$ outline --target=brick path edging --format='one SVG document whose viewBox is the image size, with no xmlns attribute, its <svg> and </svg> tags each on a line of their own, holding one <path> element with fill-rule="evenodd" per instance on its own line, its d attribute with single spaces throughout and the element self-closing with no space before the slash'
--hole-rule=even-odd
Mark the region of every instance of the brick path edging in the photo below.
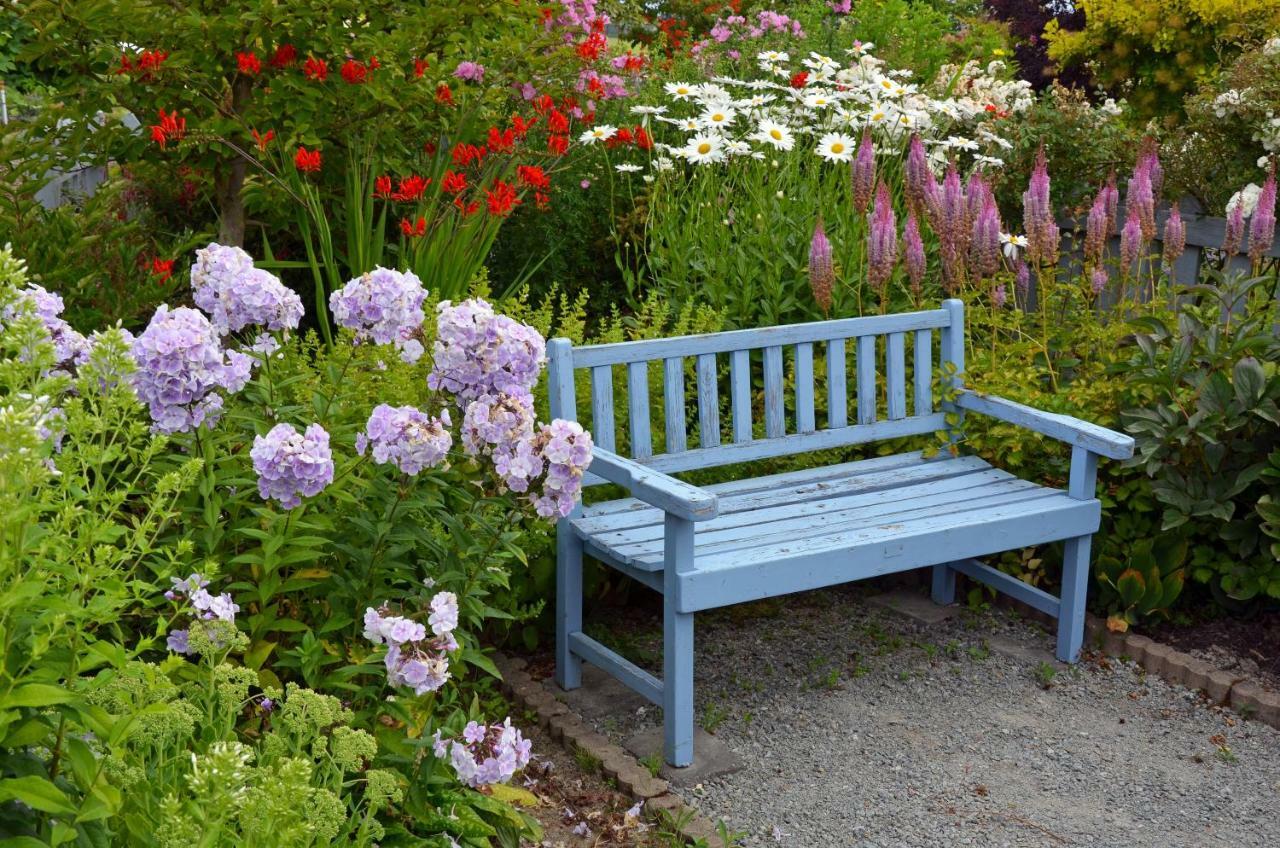
<svg viewBox="0 0 1280 848">
<path fill-rule="evenodd" d="M 1086 642 L 1113 656 L 1125 656 L 1139 664 L 1150 674 L 1154 674 L 1168 682 L 1203 691 L 1212 702 L 1228 706 L 1242 715 L 1280 729 L 1280 693 L 1264 691 L 1259 684 L 1245 677 L 1219 669 L 1188 654 L 1139 634 L 1110 632 L 1107 628 L 1105 620 L 1089 615 L 1086 620 Z"/>
<path fill-rule="evenodd" d="M 561 701 L 557 699 L 545 683 L 533 679 L 526 671 L 527 664 L 524 660 L 499 653 L 494 656 L 494 661 L 502 676 L 502 690 L 516 703 L 537 715 L 539 724 L 572 754 L 576 746 L 600 761 L 603 774 L 616 782 L 619 790 L 644 805 L 645 811 L 651 819 L 656 819 L 661 809 L 671 813 L 675 822 L 683 815 L 690 814 L 679 830 L 687 843 L 702 838 L 710 848 L 726 848 L 716 833 L 713 823 L 671 792 L 667 781 L 654 776 L 628 752 L 588 726 Z"/>
</svg>

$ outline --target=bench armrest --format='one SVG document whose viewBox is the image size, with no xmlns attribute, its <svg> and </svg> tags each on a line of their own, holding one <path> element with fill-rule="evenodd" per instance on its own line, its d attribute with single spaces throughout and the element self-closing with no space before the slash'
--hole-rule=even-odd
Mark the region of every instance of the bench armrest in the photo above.
<svg viewBox="0 0 1280 848">
<path fill-rule="evenodd" d="M 707 520 L 718 516 L 718 498 L 713 494 L 612 452 L 595 447 L 589 468 L 590 472 L 606 480 L 624 487 L 635 497 L 678 517 L 693 521 Z"/>
<path fill-rule="evenodd" d="M 1031 430 L 1112 459 L 1129 459 L 1134 453 L 1134 441 L 1132 437 L 1073 417 L 1044 411 L 995 396 L 985 395 L 962 389 L 954 404 L 961 409 L 987 415 Z"/>
</svg>

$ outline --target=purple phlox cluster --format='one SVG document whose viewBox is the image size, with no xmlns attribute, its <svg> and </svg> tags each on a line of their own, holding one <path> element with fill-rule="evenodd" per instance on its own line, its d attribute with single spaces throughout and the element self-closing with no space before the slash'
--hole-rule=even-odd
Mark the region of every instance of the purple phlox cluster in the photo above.
<svg viewBox="0 0 1280 848">
<path fill-rule="evenodd" d="M 257 477 L 259 493 L 264 500 L 276 499 L 283 508 L 292 508 L 301 504 L 301 496 L 313 497 L 333 481 L 334 463 L 330 447 L 329 433 L 320 425 L 312 423 L 300 434 L 291 424 L 281 423 L 272 428 L 265 436 L 256 436 L 250 454 Z"/>
<path fill-rule="evenodd" d="M 85 338 L 60 316 L 65 306 L 62 297 L 35 284 L 30 284 L 19 292 L 19 302 L 25 302 L 40 320 L 49 334 L 54 349 L 56 362 L 60 365 L 86 358 L 89 345 Z M 0 311 L 0 329 L 17 316 L 17 302 Z"/>
<path fill-rule="evenodd" d="M 202 621 L 220 621 L 233 625 L 240 608 L 229 593 L 213 595 L 206 589 L 210 582 L 197 572 L 185 578 L 170 578 L 171 588 L 163 594 L 166 599 L 179 604 L 188 603 L 195 614 L 196 619 Z M 193 653 L 189 643 L 190 628 L 174 628 L 167 634 L 166 647 L 173 652 L 183 654 Z"/>
<path fill-rule="evenodd" d="M 578 79 L 575 85 L 575 91 L 584 92 L 590 88 L 596 96 L 603 100 L 608 100 L 629 97 L 626 80 L 618 74 L 602 74 L 591 68 L 582 68 L 579 73 Z M 593 86 L 593 82 L 599 84 Z"/>
<path fill-rule="evenodd" d="M 367 608 L 364 617 L 364 636 L 373 643 L 388 646 L 384 660 L 390 686 L 411 688 L 419 695 L 438 690 L 450 677 L 448 654 L 459 647 L 453 634 L 458 622 L 457 596 L 450 592 L 439 592 L 431 599 L 428 623 L 430 627 L 403 616 L 391 615 L 388 607 Z"/>
<path fill-rule="evenodd" d="M 854 160 L 851 165 L 852 190 L 855 207 L 860 214 L 865 214 L 870 206 L 875 183 L 875 154 L 874 145 L 869 128 L 863 134 Z"/>
<path fill-rule="evenodd" d="M 485 74 L 485 67 L 481 64 L 470 60 L 460 62 L 453 73 L 453 77 L 466 81 L 478 83 L 482 82 Z"/>
<path fill-rule="evenodd" d="M 164 433 L 186 432 L 201 426 L 212 427 L 221 415 L 223 398 L 218 389 L 236 393 L 249 381 L 254 361 L 250 355 L 223 349 L 217 331 L 202 313 L 187 307 L 172 309 L 162 304 L 154 314 L 146 330 L 134 339 L 130 350 L 138 369 L 132 375 L 132 384 L 140 400 L 147 404 L 153 421 L 153 431 Z"/>
<path fill-rule="evenodd" d="M 730 42 L 737 44 L 758 39 L 773 34 L 789 35 L 795 38 L 804 38 L 804 32 L 801 22 L 782 13 L 771 10 L 760 10 L 753 19 L 743 15 L 735 14 L 717 19 L 708 31 L 709 39 L 696 42 L 691 48 L 691 53 L 696 56 L 712 43 L 723 44 Z"/>
<path fill-rule="evenodd" d="M 480 299 L 471 299 L 455 305 L 447 301 L 440 303 L 437 321 L 437 336 L 434 346 L 434 367 L 428 378 L 428 385 L 433 389 L 443 389 L 456 396 L 460 407 L 483 396 L 503 394 L 529 398 L 545 363 L 545 340 L 534 328 L 494 312 L 490 304 Z"/>
<path fill-rule="evenodd" d="M 530 495 L 530 499 L 538 515 L 544 518 L 565 518 L 572 512 L 581 492 L 583 477 L 592 460 L 593 442 L 590 434 L 576 422 L 557 419 L 548 424 L 542 424 L 534 440 L 535 451 L 545 463 L 545 475 L 542 480 L 540 493 Z"/>
<path fill-rule="evenodd" d="M 1263 255 L 1271 246 L 1274 240 L 1276 227 L 1277 182 L 1275 166 L 1273 165 L 1259 195 L 1250 223 L 1249 255 L 1255 265 L 1261 262 Z"/>
<path fill-rule="evenodd" d="M 191 270 L 193 302 L 210 316 L 213 325 L 222 336 L 252 326 L 261 326 L 273 331 L 296 329 L 303 315 L 303 307 L 300 297 L 269 272 L 255 268 L 249 255 L 239 248 L 212 243 L 196 253 L 196 261 Z"/>
<path fill-rule="evenodd" d="M 438 730 L 434 739 L 434 752 L 438 758 L 449 760 L 459 780 L 473 788 L 507 782 L 521 769 L 528 764 L 531 753 L 531 744 L 511 722 L 509 717 L 501 724 L 482 725 L 471 721 L 464 729 L 461 739 L 445 739 Z"/>
<path fill-rule="evenodd" d="M 1175 201 L 1171 206 L 1165 225 L 1162 238 L 1163 255 L 1162 260 L 1171 275 L 1175 263 L 1185 250 L 1186 238 L 1186 228 L 1180 212 L 1179 204 Z"/>
<path fill-rule="evenodd" d="M 578 41 L 580 37 L 598 31 L 604 31 L 610 21 L 609 15 L 597 12 L 595 0 L 558 0 L 559 14 L 544 17 L 544 27 L 549 33 L 553 28 L 563 30 L 562 38 L 567 45 Z"/>
<path fill-rule="evenodd" d="M 809 274 L 811 289 L 816 302 L 826 315 L 832 307 L 835 276 L 832 255 L 832 247 L 826 234 L 821 216 L 818 217 L 812 238 L 809 256 Z"/>
<path fill-rule="evenodd" d="M 1040 264 L 1052 264 L 1056 262 L 1059 242 L 1059 231 L 1053 212 L 1050 179 L 1043 147 L 1038 153 L 1027 191 L 1023 194 L 1023 223 L 1028 242 L 1028 258 L 1030 262 Z"/>
<path fill-rule="evenodd" d="M 534 415 L 528 398 L 521 396 L 499 394 L 483 396 L 469 403 L 464 413 L 462 441 L 464 449 L 471 456 L 491 456 L 495 471 L 508 489 L 521 493 L 528 492 L 531 481 L 540 475 L 543 469 L 543 462 L 534 445 Z"/>
<path fill-rule="evenodd" d="M 439 417 L 432 417 L 411 406 L 394 407 L 386 404 L 379 404 L 369 417 L 365 430 L 356 437 L 356 450 L 362 457 L 371 447 L 373 460 L 380 464 L 391 464 L 405 474 L 416 475 L 424 469 L 438 466 L 443 463 L 452 445 L 452 436 L 446 428 L 451 426 L 449 412 L 445 409 Z"/>
<path fill-rule="evenodd" d="M 895 213 L 886 187 L 882 182 L 877 191 L 868 234 L 868 283 L 881 292 L 881 306 L 885 306 L 885 291 L 889 280 L 897 263 L 897 229 Z"/>
<path fill-rule="evenodd" d="M 926 270 L 926 254 L 915 213 L 909 210 L 903 231 L 904 261 L 912 292 L 918 297 L 921 290 L 922 283 Z"/>
<path fill-rule="evenodd" d="M 405 362 L 414 363 L 422 356 L 424 349 L 417 337 L 425 317 L 422 307 L 427 294 L 419 278 L 410 271 L 399 271 L 378 267 L 373 270 L 351 280 L 341 289 L 330 294 L 330 307 L 336 322 L 341 326 L 354 330 L 358 342 L 371 340 L 378 344 L 394 344 Z"/>
<path fill-rule="evenodd" d="M 1131 273 L 1142 249 L 1143 241 L 1140 213 L 1137 208 L 1131 207 L 1126 209 L 1126 220 L 1121 232 L 1120 259 L 1123 273 Z"/>
<path fill-rule="evenodd" d="M 852 9 L 852 0 L 828 0 L 828 5 L 834 14 L 841 15 L 847 15 L 851 13 Z"/>
</svg>

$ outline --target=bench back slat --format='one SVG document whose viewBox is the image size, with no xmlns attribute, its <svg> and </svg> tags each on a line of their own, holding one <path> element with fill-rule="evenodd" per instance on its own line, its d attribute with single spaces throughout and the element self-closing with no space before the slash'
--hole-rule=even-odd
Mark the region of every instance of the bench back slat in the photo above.
<svg viewBox="0 0 1280 848">
<path fill-rule="evenodd" d="M 704 448 L 718 446 L 720 442 L 720 435 L 717 362 L 715 354 L 700 354 L 697 358 L 696 376 L 697 380 L 699 427 L 699 445 Z"/>
<path fill-rule="evenodd" d="M 573 348 L 566 339 L 553 339 L 548 345 L 552 416 L 576 419 L 575 371 L 589 369 L 591 420 L 595 441 L 602 449 L 615 450 L 619 425 L 627 433 L 631 457 L 657 470 L 676 472 L 944 430 L 946 421 L 933 396 L 934 362 L 952 362 L 963 369 L 963 308 L 959 301 L 946 301 L 941 309 L 662 339 Z M 655 453 L 649 363 L 662 361 L 663 452 Z M 626 365 L 626 399 L 615 398 L 613 367 Z M 818 402 L 822 379 L 826 381 L 823 410 Z M 696 402 L 697 440 L 690 432 Z M 728 390 L 727 404 L 721 407 L 722 391 Z M 588 474 L 587 483 L 600 482 Z"/>
</svg>

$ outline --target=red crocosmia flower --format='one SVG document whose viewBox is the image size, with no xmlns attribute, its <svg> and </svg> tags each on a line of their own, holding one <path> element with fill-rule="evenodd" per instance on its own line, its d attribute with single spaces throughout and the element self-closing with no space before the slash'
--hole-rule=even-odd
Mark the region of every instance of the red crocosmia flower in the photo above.
<svg viewBox="0 0 1280 848">
<path fill-rule="evenodd" d="M 446 171 L 441 186 L 444 192 L 457 195 L 467 188 L 467 181 L 465 173 L 450 171 Z"/>
<path fill-rule="evenodd" d="M 588 112 L 583 115 L 583 121 L 588 124 L 595 123 L 596 113 L 593 109 L 592 111 Z"/>
<path fill-rule="evenodd" d="M 418 217 L 415 223 L 406 218 L 400 221 L 400 228 L 403 235 L 410 238 L 424 236 L 426 232 L 426 222 L 424 217 Z"/>
<path fill-rule="evenodd" d="M 567 152 L 569 144 L 569 140 L 567 136 L 563 135 L 549 135 L 547 145 L 548 151 L 554 155 L 561 156 Z"/>
<path fill-rule="evenodd" d="M 468 217 L 476 213 L 480 207 L 480 201 L 475 201 L 468 203 L 464 202 L 462 197 L 459 196 L 454 199 L 454 204 L 464 217 Z"/>
<path fill-rule="evenodd" d="M 545 210 L 549 208 L 549 195 L 542 192 L 535 192 L 535 200 L 537 208 L 541 210 Z"/>
<path fill-rule="evenodd" d="M 441 104 L 447 106 L 452 107 L 454 103 L 452 91 L 448 85 L 443 83 L 437 86 L 435 97 L 436 101 Z"/>
<path fill-rule="evenodd" d="M 587 89 L 589 93 L 599 96 L 603 95 L 604 91 L 604 87 L 599 78 L 591 78 L 587 84 Z"/>
<path fill-rule="evenodd" d="M 490 151 L 495 153 L 508 152 L 513 148 L 515 140 L 515 134 L 513 130 L 500 131 L 495 127 L 491 127 L 488 132 L 487 145 Z"/>
<path fill-rule="evenodd" d="M 162 149 L 167 147 L 168 141 L 178 141 L 185 137 L 186 119 L 178 116 L 176 111 L 167 114 L 162 108 L 158 113 L 159 117 L 159 123 L 149 127 L 152 140 L 156 142 Z"/>
<path fill-rule="evenodd" d="M 137 69 L 141 71 L 144 79 L 149 79 L 151 76 L 151 72 L 159 68 L 167 58 L 169 54 L 165 51 L 155 51 L 145 50 L 140 54 Z"/>
<path fill-rule="evenodd" d="M 553 109 L 548 118 L 548 128 L 550 132 L 563 134 L 569 132 L 570 126 L 570 120 L 566 115 L 558 110 Z"/>
<path fill-rule="evenodd" d="M 374 196 L 385 199 L 390 197 L 392 193 L 392 178 L 386 174 L 375 178 Z"/>
<path fill-rule="evenodd" d="M 603 32 L 597 31 L 588 36 L 585 40 L 577 45 L 576 52 L 581 59 L 587 62 L 591 62 L 597 60 L 607 46 L 607 40 Z"/>
<path fill-rule="evenodd" d="M 340 73 L 344 80 L 349 84 L 361 84 L 367 82 L 371 69 L 363 63 L 353 59 L 349 59 L 341 66 Z"/>
<path fill-rule="evenodd" d="M 239 72 L 249 76 L 255 76 L 261 72 L 262 66 L 261 61 L 254 52 L 237 52 L 236 56 Z"/>
<path fill-rule="evenodd" d="M 296 60 L 297 54 L 296 48 L 290 44 L 282 44 L 277 47 L 269 63 L 272 67 L 280 69 L 287 68 Z"/>
<path fill-rule="evenodd" d="M 460 142 L 454 146 L 451 154 L 453 163 L 457 167 L 465 167 L 473 162 L 478 163 L 482 161 L 486 153 L 486 148 L 466 143 Z"/>
<path fill-rule="evenodd" d="M 414 60 L 414 78 L 422 78 L 429 67 L 429 63 L 425 60 L 416 58 Z"/>
<path fill-rule="evenodd" d="M 294 156 L 294 164 L 298 171 L 305 172 L 318 172 L 321 168 L 322 162 L 321 151 L 317 149 L 309 152 L 305 147 L 300 146 Z"/>
<path fill-rule="evenodd" d="M 513 186 L 500 180 L 495 180 L 492 189 L 486 189 L 486 203 L 489 214 L 496 216 L 508 216 L 513 208 L 521 203 Z"/>
<path fill-rule="evenodd" d="M 521 116 L 517 114 L 512 116 L 512 129 L 518 139 L 523 140 L 531 129 L 538 123 L 539 119 L 537 116 L 527 121 Z"/>
<path fill-rule="evenodd" d="M 413 175 L 400 181 L 399 189 L 392 195 L 392 199 L 401 202 L 415 201 L 421 198 L 431 180 L 417 175 Z"/>
<path fill-rule="evenodd" d="M 517 167 L 517 174 L 519 179 L 522 184 L 528 187 L 540 189 L 547 189 L 550 185 L 550 181 L 544 170 L 541 166 L 521 165 Z"/>
<path fill-rule="evenodd" d="M 635 139 L 629 129 L 625 127 L 620 127 L 610 139 L 606 140 L 606 147 L 611 148 L 615 148 L 622 145 L 630 144 Z"/>
<path fill-rule="evenodd" d="M 549 95 L 544 94 L 535 99 L 533 103 L 535 111 L 545 114 L 554 108 L 554 99 Z"/>
<path fill-rule="evenodd" d="M 164 260 L 157 257 L 152 260 L 151 265 L 151 273 L 156 279 L 157 285 L 161 285 L 168 281 L 172 276 L 174 260 Z"/>
<path fill-rule="evenodd" d="M 633 130 L 636 147 L 642 150 L 651 150 L 653 146 L 652 138 L 648 130 L 641 125 L 636 125 Z"/>
<path fill-rule="evenodd" d="M 543 7 L 539 9 L 544 26 L 550 27 L 556 10 L 552 7 Z"/>
<path fill-rule="evenodd" d="M 380 62 L 375 56 L 371 56 L 368 62 L 368 66 L 371 71 L 378 69 L 382 67 Z"/>
<path fill-rule="evenodd" d="M 807 71 L 801 71 L 794 74 L 790 77 L 789 83 L 792 88 L 801 89 L 807 85 L 809 75 Z"/>
<path fill-rule="evenodd" d="M 434 156 L 438 150 L 438 145 L 433 141 L 425 141 L 423 147 L 424 151 L 430 156 Z"/>
<path fill-rule="evenodd" d="M 308 57 L 303 66 L 303 72 L 305 77 L 312 80 L 322 82 L 326 80 L 329 70 L 327 62 L 313 57 Z"/>
<path fill-rule="evenodd" d="M 129 74 L 133 69 L 133 65 L 128 55 L 122 53 L 119 66 L 115 72 L 118 75 Z"/>
<path fill-rule="evenodd" d="M 260 151 L 265 151 L 269 143 L 274 139 L 275 135 L 274 130 L 268 130 L 265 134 L 261 134 L 255 129 L 251 131 L 257 147 Z"/>
</svg>

